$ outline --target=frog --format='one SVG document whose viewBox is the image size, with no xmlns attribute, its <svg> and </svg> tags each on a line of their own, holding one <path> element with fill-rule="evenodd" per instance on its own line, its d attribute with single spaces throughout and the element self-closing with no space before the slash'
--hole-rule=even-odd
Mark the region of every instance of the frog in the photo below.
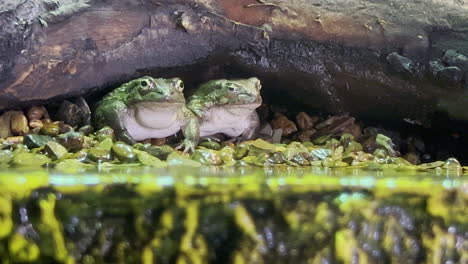
<svg viewBox="0 0 468 264">
<path fill-rule="evenodd" d="M 196 115 L 199 120 L 199 136 L 208 139 L 218 134 L 223 134 L 230 137 L 239 142 L 253 139 L 257 134 L 260 124 L 259 117 L 256 110 L 262 103 L 262 98 L 260 93 L 261 87 L 260 79 L 254 77 L 246 79 L 222 79 L 212 80 L 202 84 L 196 88 L 192 95 L 188 98 L 187 107 Z"/>
<path fill-rule="evenodd" d="M 198 143 L 198 139 L 199 123 L 194 113 L 187 108 L 185 98 L 183 93 L 184 87 L 183 81 L 179 77 L 171 78 L 154 78 L 149 76 L 146 76 L 129 81 L 105 95 L 102 100 L 98 103 L 95 112 L 95 122 L 98 127 L 109 126 L 114 129 L 116 139 L 133 145 L 139 141 L 151 138 L 164 138 L 173 135 L 182 130 L 184 136 L 184 140 L 182 144 L 178 146 L 178 149 L 184 148 L 184 152 L 193 152 L 195 147 Z"/>
</svg>

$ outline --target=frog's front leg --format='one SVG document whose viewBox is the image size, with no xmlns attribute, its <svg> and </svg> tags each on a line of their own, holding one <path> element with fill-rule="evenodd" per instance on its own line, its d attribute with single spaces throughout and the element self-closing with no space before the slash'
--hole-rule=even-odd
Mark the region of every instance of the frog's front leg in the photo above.
<svg viewBox="0 0 468 264">
<path fill-rule="evenodd" d="M 125 125 L 124 120 L 124 116 L 128 113 L 127 106 L 121 102 L 117 101 L 102 107 L 95 113 L 101 117 L 98 119 L 99 125 L 108 125 L 113 129 L 117 139 L 123 141 L 128 144 L 132 144 L 132 145 L 137 143 L 129 133 Z"/>
<path fill-rule="evenodd" d="M 219 98 L 208 96 L 204 97 L 193 97 L 189 102 L 186 107 L 193 112 L 198 118 L 202 118 L 207 110 L 216 105 L 223 104 L 227 103 L 227 98 Z"/>
<path fill-rule="evenodd" d="M 248 118 L 249 122 L 249 126 L 245 129 L 241 136 L 236 139 L 237 143 L 244 141 L 251 140 L 257 137 L 259 128 L 260 126 L 260 120 L 258 115 L 256 111 L 254 111 Z"/>
<path fill-rule="evenodd" d="M 186 124 L 182 127 L 182 132 L 184 136 L 184 140 L 182 144 L 177 147 L 177 149 L 184 149 L 183 152 L 185 153 L 194 151 L 196 146 L 198 145 L 200 136 L 200 121 L 198 117 L 190 110 L 185 108 L 183 111 L 184 119 L 186 120 Z"/>
</svg>

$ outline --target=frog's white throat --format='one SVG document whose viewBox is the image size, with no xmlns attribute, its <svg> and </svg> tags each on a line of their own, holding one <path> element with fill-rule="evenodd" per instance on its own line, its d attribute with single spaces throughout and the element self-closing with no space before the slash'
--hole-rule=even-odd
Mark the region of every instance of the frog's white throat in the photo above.
<svg viewBox="0 0 468 264">
<path fill-rule="evenodd" d="M 177 121 L 179 112 L 184 105 L 180 103 L 160 104 L 156 104 L 140 103 L 131 109 L 129 114 L 135 118 L 136 123 L 144 127 L 151 128 L 159 129 L 166 128 L 170 127 Z"/>
</svg>

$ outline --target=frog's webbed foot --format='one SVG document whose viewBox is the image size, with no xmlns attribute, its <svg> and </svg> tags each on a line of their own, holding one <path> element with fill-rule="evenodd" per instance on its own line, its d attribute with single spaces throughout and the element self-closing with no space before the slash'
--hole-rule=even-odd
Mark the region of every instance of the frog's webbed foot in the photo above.
<svg viewBox="0 0 468 264">
<path fill-rule="evenodd" d="M 174 149 L 178 150 L 182 150 L 183 148 L 183 153 L 193 153 L 195 150 L 196 144 L 192 140 L 186 139 Z"/>
<path fill-rule="evenodd" d="M 219 134 L 216 134 L 208 136 L 202 137 L 201 141 L 217 142 L 220 143 L 225 139 L 223 135 L 218 133 Z"/>
</svg>

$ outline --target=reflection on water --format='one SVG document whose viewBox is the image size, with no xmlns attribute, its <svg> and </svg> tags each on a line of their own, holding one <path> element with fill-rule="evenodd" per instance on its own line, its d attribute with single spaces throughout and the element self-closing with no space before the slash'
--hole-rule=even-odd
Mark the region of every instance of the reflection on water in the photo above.
<svg viewBox="0 0 468 264">
<path fill-rule="evenodd" d="M 172 167 L 161 169 L 137 166 L 115 166 L 108 166 L 63 170 L 40 168 L 11 168 L 0 170 L 0 183 L 5 191 L 11 188 L 24 188 L 42 186 L 51 186 L 102 185 L 128 183 L 140 185 L 144 188 L 158 188 L 173 186 L 195 187 L 208 186 L 225 186 L 264 185 L 275 189 L 283 187 L 291 188 L 296 187 L 315 189 L 321 186 L 331 188 L 354 187 L 371 189 L 375 187 L 391 189 L 409 188 L 415 191 L 435 187 L 448 189 L 468 186 L 468 177 L 460 175 L 459 171 L 442 170 L 421 171 L 409 170 L 400 171 L 391 169 L 387 170 L 373 170 L 358 168 L 336 168 L 306 167 L 302 168 L 294 167 L 269 167 L 265 168 L 251 167 L 220 167 L 208 166 L 199 168 L 183 167 Z"/>
<path fill-rule="evenodd" d="M 435 263 L 468 263 L 468 243 L 467 230 L 468 179 L 457 172 L 442 170 L 423 171 L 407 170 L 379 170 L 275 167 L 271 168 L 237 167 L 218 167 L 154 169 L 134 166 L 102 166 L 97 169 L 5 169 L 0 171 L 0 263 L 7 263 Z"/>
</svg>

